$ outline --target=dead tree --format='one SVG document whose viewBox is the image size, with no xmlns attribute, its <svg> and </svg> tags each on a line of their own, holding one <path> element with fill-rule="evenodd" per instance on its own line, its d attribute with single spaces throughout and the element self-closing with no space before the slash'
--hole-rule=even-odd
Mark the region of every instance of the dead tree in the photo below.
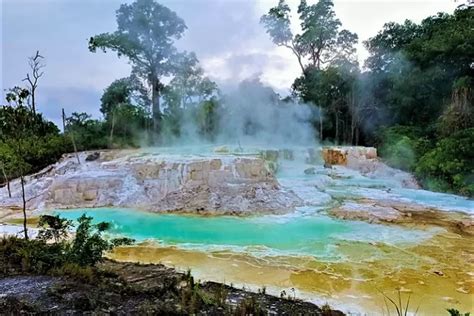
<svg viewBox="0 0 474 316">
<path fill-rule="evenodd" d="M 78 153 L 77 146 L 75 141 L 74 132 L 71 127 L 67 134 L 70 136 L 72 142 L 75 155 L 78 164 L 82 164 L 80 162 L 80 159 Z M 67 119 L 65 114 L 64 107 L 62 110 L 63 132 L 65 136 L 66 134 L 66 123 Z"/>
<path fill-rule="evenodd" d="M 3 176 L 6 183 L 9 198 L 11 198 L 11 196 L 10 181 L 6 173 L 5 167 L 4 163 L 1 163 L 0 165 L 1 167 Z"/>
<path fill-rule="evenodd" d="M 26 76 L 27 77 L 22 80 L 27 82 L 29 86 L 28 88 L 30 92 L 31 98 L 31 109 L 35 115 L 36 113 L 36 106 L 35 93 L 38 86 L 38 80 L 42 77 L 44 72 L 40 70 L 46 66 L 41 62 L 44 57 L 40 55 L 38 50 L 35 55 L 36 56 L 29 57 L 29 65 L 31 69 L 31 76 L 28 72 Z"/>
</svg>

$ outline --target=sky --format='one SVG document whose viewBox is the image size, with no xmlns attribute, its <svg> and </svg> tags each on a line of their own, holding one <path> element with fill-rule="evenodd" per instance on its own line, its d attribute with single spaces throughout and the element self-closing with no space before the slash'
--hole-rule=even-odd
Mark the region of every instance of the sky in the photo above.
<svg viewBox="0 0 474 316">
<path fill-rule="evenodd" d="M 28 70 L 27 58 L 39 50 L 44 57 L 46 66 L 37 91 L 38 110 L 59 125 L 62 107 L 68 115 L 73 112 L 86 112 L 99 119 L 100 98 L 104 90 L 112 81 L 129 75 L 131 69 L 126 60 L 117 58 L 115 53 L 89 52 L 87 46 L 89 37 L 97 34 L 116 31 L 115 11 L 123 3 L 132 1 L 124 0 L 0 0 L 1 36 L 2 49 L 0 53 L 2 100 L 4 100 L 4 89 L 22 84 Z M 260 17 L 279 0 L 157 0 L 174 11 L 185 21 L 188 28 L 183 39 L 176 43 L 179 49 L 196 52 L 206 75 L 217 82 L 223 91 L 228 90 L 242 80 L 258 76 L 262 82 L 272 87 L 282 95 L 289 94 L 292 82 L 301 72 L 294 56 L 286 49 L 273 44 L 259 23 Z M 336 14 L 343 27 L 359 35 L 358 54 L 361 65 L 368 54 L 362 45 L 363 41 L 377 34 L 386 22 L 402 22 L 407 19 L 417 22 L 440 11 L 452 13 L 459 3 L 454 0 L 334 0 Z M 296 10 L 299 0 L 286 0 L 292 9 L 294 31 L 299 30 Z M 307 0 L 311 4 L 317 0 Z"/>
</svg>

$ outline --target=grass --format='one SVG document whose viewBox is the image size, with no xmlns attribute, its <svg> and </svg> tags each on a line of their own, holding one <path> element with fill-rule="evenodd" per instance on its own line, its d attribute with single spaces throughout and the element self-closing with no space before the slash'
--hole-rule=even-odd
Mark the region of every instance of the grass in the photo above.
<svg viewBox="0 0 474 316">
<path fill-rule="evenodd" d="M 388 315 L 391 316 L 390 311 L 393 310 L 389 307 L 391 306 L 394 308 L 397 316 L 407 316 L 409 312 L 410 304 L 411 294 L 409 294 L 405 304 L 404 302 L 403 304 L 402 294 L 401 296 L 401 292 L 398 288 L 397 293 L 397 298 L 392 298 L 387 295 L 381 291 L 380 291 L 384 298 L 385 305 L 387 312 Z M 415 313 L 410 313 L 410 315 L 415 315 L 417 314 L 419 309 L 419 304 L 418 306 L 414 312 Z"/>
</svg>

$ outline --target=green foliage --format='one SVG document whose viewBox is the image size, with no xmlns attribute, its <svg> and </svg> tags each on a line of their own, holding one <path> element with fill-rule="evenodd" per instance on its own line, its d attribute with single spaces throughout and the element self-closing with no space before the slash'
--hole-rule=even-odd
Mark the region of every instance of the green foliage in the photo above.
<svg viewBox="0 0 474 316">
<path fill-rule="evenodd" d="M 451 309 L 447 309 L 448 313 L 449 311 L 450 316 L 470 316 L 470 313 L 468 312 L 463 314 L 456 309 L 452 308 Z"/>
<path fill-rule="evenodd" d="M 75 236 L 68 254 L 68 260 L 73 263 L 83 266 L 93 266 L 97 263 L 102 260 L 103 252 L 124 244 L 129 244 L 133 242 L 131 239 L 124 238 L 116 239 L 109 241 L 105 240 L 102 235 L 106 231 L 110 228 L 110 224 L 106 222 L 101 222 L 97 224 L 92 224 L 93 218 L 83 214 L 78 220 L 78 225 Z"/>
<path fill-rule="evenodd" d="M 198 107 L 196 115 L 197 124 L 199 132 L 205 139 L 212 141 L 218 132 L 219 124 L 219 104 L 217 100 L 213 98 L 213 99 L 202 102 Z"/>
<path fill-rule="evenodd" d="M 298 11 L 302 33 L 293 36 L 290 26 L 290 9 L 284 0 L 280 0 L 277 6 L 270 9 L 269 12 L 261 17 L 261 22 L 274 43 L 279 46 L 283 46 L 288 48 L 295 54 L 304 74 L 308 68 L 320 69 L 323 65 L 343 60 L 348 60 L 355 61 L 355 50 L 354 46 L 357 42 L 358 38 L 356 34 L 340 28 L 342 24 L 335 16 L 333 0 L 322 0 L 312 5 L 308 5 L 306 0 L 301 1 L 298 7 Z M 305 65 L 302 63 L 305 59 L 309 60 L 309 64 Z"/>
<path fill-rule="evenodd" d="M 160 104 L 160 95 L 163 88 L 161 81 L 162 77 L 171 75 L 176 72 L 175 61 L 179 55 L 173 41 L 181 38 L 186 28 L 184 21 L 168 8 L 152 0 L 137 0 L 130 4 L 122 4 L 116 13 L 118 27 L 117 31 L 110 33 L 103 33 L 90 38 L 89 45 L 90 52 L 94 52 L 98 49 L 115 51 L 119 57 L 124 56 L 128 58 L 132 66 L 132 73 L 147 83 L 152 93 L 151 101 L 152 107 L 152 114 L 156 130 L 158 131 L 161 115 Z"/>
<path fill-rule="evenodd" d="M 378 143 L 379 153 L 390 166 L 408 171 L 412 171 L 415 169 L 418 159 L 428 151 L 432 146 L 429 140 L 423 136 L 423 131 L 419 128 L 408 126 L 398 126 L 400 125 L 382 129 L 379 132 L 380 137 Z"/>
<path fill-rule="evenodd" d="M 100 110 L 104 115 L 107 119 L 108 117 L 117 106 L 121 104 L 131 104 L 132 86 L 130 78 L 123 78 L 114 81 L 106 88 L 101 98 L 101 105 Z"/>
<path fill-rule="evenodd" d="M 111 227 L 108 223 L 103 222 L 96 224 L 92 224 L 92 218 L 84 215 L 78 219 L 79 224 L 72 242 L 67 239 L 72 222 L 58 216 L 42 215 L 38 225 L 40 229 L 38 238 L 27 240 L 14 237 L 5 237 L 0 239 L 0 273 L 7 274 L 14 272 L 65 275 L 71 276 L 85 280 L 91 280 L 92 273 L 90 268 L 95 266 L 102 258 L 103 252 L 122 245 L 129 245 L 135 241 L 128 238 L 120 238 L 107 240 L 101 235 Z"/>
<path fill-rule="evenodd" d="M 430 189 L 457 192 L 469 196 L 474 196 L 474 128 L 470 128 L 453 134 L 449 137 L 442 139 L 437 143 L 436 147 L 422 156 L 416 168 L 416 173 Z"/>
<path fill-rule="evenodd" d="M 421 126 L 428 126 L 437 120 L 451 94 L 451 86 L 458 78 L 473 75 L 470 65 L 474 57 L 474 42 L 473 38 L 474 12 L 472 8 L 457 9 L 453 14 L 440 14 L 424 19 L 419 25 L 407 20 L 404 24 L 392 23 L 387 23 L 377 35 L 364 43 L 370 53 L 370 57 L 366 60 L 366 66 L 369 70 L 367 80 L 373 83 L 368 93 L 379 106 L 379 111 L 387 111 L 384 124 L 411 124 Z"/>
<path fill-rule="evenodd" d="M 11 179 L 30 172 L 38 171 L 48 165 L 57 161 L 63 153 L 68 151 L 71 147 L 70 142 L 60 134 L 58 128 L 51 122 L 44 119 L 41 114 L 36 114 L 24 106 L 2 106 L 0 109 L 0 163 L 4 166 L 7 178 Z"/>
<path fill-rule="evenodd" d="M 73 112 L 71 116 L 66 119 L 66 135 L 74 137 L 78 151 L 86 150 L 107 148 L 108 143 L 107 132 L 104 124 L 100 121 L 91 118 L 90 114 Z"/>
<path fill-rule="evenodd" d="M 6 94 L 6 101 L 11 105 L 21 106 L 25 106 L 27 105 L 27 101 L 30 96 L 30 91 L 27 89 L 16 86 L 13 88 L 9 89 L 7 93 Z"/>
<path fill-rule="evenodd" d="M 454 82 L 453 87 L 452 100 L 448 107 L 445 110 L 439 120 L 439 126 L 438 128 L 441 135 L 446 136 L 461 130 L 474 127 L 474 89 L 472 88 L 474 85 L 474 79 L 466 76 L 458 79 Z"/>
<path fill-rule="evenodd" d="M 51 270 L 50 273 L 54 275 L 69 277 L 82 282 L 91 283 L 96 276 L 96 274 L 92 266 L 82 266 L 75 263 L 65 262 L 65 263 Z"/>
<path fill-rule="evenodd" d="M 63 246 L 55 243 L 49 244 L 39 239 L 33 239 L 27 240 L 14 237 L 4 237 L 0 239 L 0 266 L 4 275 L 17 271 L 17 272 L 32 273 L 46 273 L 54 268 L 62 265 L 65 261 L 65 252 Z"/>
<path fill-rule="evenodd" d="M 262 315 L 267 315 L 267 313 L 265 309 L 261 307 L 259 303 L 257 301 L 254 296 L 249 297 L 251 298 L 245 298 L 240 301 L 236 307 L 233 313 L 233 315 L 253 315 L 257 316 Z"/>
<path fill-rule="evenodd" d="M 350 64 L 336 66 L 330 66 L 323 70 L 314 68 L 307 69 L 305 75 L 297 78 L 293 84 L 294 93 L 306 102 L 317 105 L 322 112 L 318 114 L 323 116 L 323 130 L 320 130 L 320 123 L 319 119 L 313 121 L 313 126 L 329 139 L 336 143 L 352 143 L 355 139 L 354 130 L 357 117 L 357 112 L 354 101 L 358 88 L 357 78 L 359 74 L 357 68 Z"/>
<path fill-rule="evenodd" d="M 68 234 L 68 230 L 72 227 L 72 221 L 59 217 L 59 215 L 41 215 L 39 221 L 38 226 L 40 230 L 38 234 L 38 238 L 46 242 L 52 240 L 57 243 L 66 238 Z"/>
</svg>

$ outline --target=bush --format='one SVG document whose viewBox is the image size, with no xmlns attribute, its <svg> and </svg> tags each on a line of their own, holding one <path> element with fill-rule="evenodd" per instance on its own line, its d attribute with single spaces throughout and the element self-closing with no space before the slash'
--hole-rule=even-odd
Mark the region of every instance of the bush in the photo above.
<svg viewBox="0 0 474 316">
<path fill-rule="evenodd" d="M 394 126 L 392 127 L 382 129 L 379 133 L 378 143 L 380 156 L 391 166 L 402 170 L 411 171 L 415 169 L 417 160 L 429 150 L 430 150 L 432 146 L 430 141 L 425 135 L 424 137 L 421 130 L 415 127 L 407 126 Z"/>
<path fill-rule="evenodd" d="M 41 274 L 49 272 L 52 269 L 62 265 L 65 261 L 65 249 L 59 244 L 48 244 L 41 240 L 26 240 L 15 237 L 5 237 L 0 240 L 0 264 L 2 274 L 6 275 L 12 272 L 35 273 Z"/>
<path fill-rule="evenodd" d="M 474 197 L 474 128 L 470 128 L 456 133 L 449 137 L 443 139 L 438 142 L 436 147 L 422 156 L 416 168 L 416 174 L 430 190 L 446 190 L 468 196 Z"/>
<path fill-rule="evenodd" d="M 126 238 L 121 238 L 109 240 L 104 239 L 102 235 L 109 227 L 108 223 L 103 222 L 96 224 L 92 224 L 92 217 L 82 215 L 78 220 L 79 224 L 74 238 L 71 242 L 66 239 L 68 230 L 71 226 L 71 222 L 58 216 L 44 215 L 40 217 L 39 225 L 40 229 L 39 238 L 27 240 L 16 237 L 7 237 L 0 239 L 0 273 L 5 275 L 15 272 L 43 274 L 57 274 L 75 277 L 85 281 L 92 280 L 91 268 L 103 259 L 103 252 L 112 249 L 117 246 L 131 244 L 133 240 Z"/>
</svg>

